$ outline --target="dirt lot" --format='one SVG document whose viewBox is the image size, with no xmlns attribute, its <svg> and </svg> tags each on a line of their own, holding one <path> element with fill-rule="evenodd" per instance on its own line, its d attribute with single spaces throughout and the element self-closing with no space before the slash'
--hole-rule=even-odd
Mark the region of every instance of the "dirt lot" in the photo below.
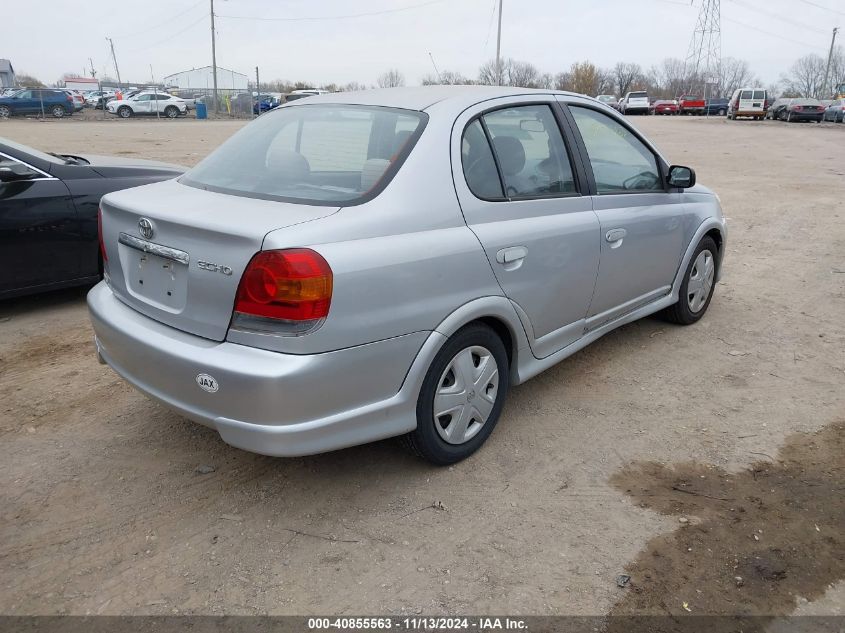
<svg viewBox="0 0 845 633">
<path fill-rule="evenodd" d="M 650 319 L 626 326 L 512 392 L 497 430 L 478 455 L 451 468 L 431 468 L 386 442 L 303 459 L 271 459 L 227 447 L 212 430 L 195 425 L 144 398 L 96 362 L 82 289 L 0 303 L 0 584 L 0 612 L 7 614 L 270 613 L 274 614 L 451 613 L 586 614 L 625 613 L 841 613 L 845 598 L 843 423 L 845 419 L 845 169 L 842 162 L 845 125 L 728 122 L 722 119 L 644 117 L 636 120 L 673 162 L 695 166 L 700 180 L 718 191 L 731 226 L 724 275 L 705 320 L 687 329 Z M 238 122 L 162 121 L 25 121 L 0 122 L 0 135 L 52 151 L 109 153 L 193 164 L 242 125 Z M 616 586 L 620 573 L 632 576 L 626 587 Z"/>
</svg>

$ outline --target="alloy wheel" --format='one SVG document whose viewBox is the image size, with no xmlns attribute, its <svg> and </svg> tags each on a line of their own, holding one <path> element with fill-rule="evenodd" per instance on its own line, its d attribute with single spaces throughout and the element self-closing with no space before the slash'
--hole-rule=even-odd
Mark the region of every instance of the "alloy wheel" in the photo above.
<svg viewBox="0 0 845 633">
<path fill-rule="evenodd" d="M 433 404 L 434 425 L 441 438 L 449 444 L 463 444 L 477 435 L 490 416 L 496 402 L 499 383 L 499 369 L 495 358 L 489 350 L 482 346 L 472 346 L 462 350 L 452 358 L 438 381 Z"/>
<path fill-rule="evenodd" d="M 715 265 L 712 253 L 708 250 L 702 250 L 697 257 L 693 266 L 690 272 L 690 276 L 687 288 L 687 299 L 689 308 L 693 313 L 697 313 L 703 308 L 706 303 L 713 285 L 715 274 Z"/>
</svg>

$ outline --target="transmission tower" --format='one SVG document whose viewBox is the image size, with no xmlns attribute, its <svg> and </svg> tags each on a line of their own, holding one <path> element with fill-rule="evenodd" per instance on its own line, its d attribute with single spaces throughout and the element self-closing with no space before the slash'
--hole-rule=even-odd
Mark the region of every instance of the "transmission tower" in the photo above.
<svg viewBox="0 0 845 633">
<path fill-rule="evenodd" d="M 707 84 L 715 84 L 719 82 L 721 61 L 720 0 L 701 0 L 701 6 L 685 63 L 685 72 L 690 92 L 695 88 L 702 87 L 705 93 Z"/>
</svg>

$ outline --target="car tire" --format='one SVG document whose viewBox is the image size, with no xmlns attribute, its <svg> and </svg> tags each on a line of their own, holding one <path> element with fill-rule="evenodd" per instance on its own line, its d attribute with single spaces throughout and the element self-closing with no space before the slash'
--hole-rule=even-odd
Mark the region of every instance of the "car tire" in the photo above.
<svg viewBox="0 0 845 633">
<path fill-rule="evenodd" d="M 0 119 L 10 118 L 12 113 L 11 108 L 5 105 L 0 105 Z"/>
<path fill-rule="evenodd" d="M 401 437 L 400 442 L 406 450 L 436 465 L 448 465 L 465 459 L 477 450 L 489 437 L 498 421 L 509 386 L 509 368 L 507 352 L 501 338 L 489 327 L 480 323 L 473 323 L 456 332 L 443 346 L 435 357 L 426 375 L 418 398 L 416 410 L 417 426 L 415 430 Z"/>
<path fill-rule="evenodd" d="M 718 111 L 718 115 L 721 116 L 725 116 L 727 113 L 725 109 L 719 109 Z"/>
<path fill-rule="evenodd" d="M 55 118 L 61 118 L 65 116 L 67 112 L 63 106 L 59 105 L 54 105 L 50 111 L 51 115 Z"/>
<path fill-rule="evenodd" d="M 707 311 L 715 289 L 715 283 L 718 272 L 718 249 L 714 240 L 706 235 L 699 243 L 695 250 L 687 267 L 679 293 L 679 299 L 676 303 L 662 311 L 660 315 L 666 320 L 673 323 L 684 325 L 689 325 L 698 321 Z"/>
<path fill-rule="evenodd" d="M 165 116 L 172 119 L 179 117 L 179 109 L 175 106 L 167 106 L 164 111 Z"/>
<path fill-rule="evenodd" d="M 129 106 L 122 106 L 117 110 L 116 114 L 122 118 L 127 119 L 132 117 L 133 112 Z"/>
</svg>

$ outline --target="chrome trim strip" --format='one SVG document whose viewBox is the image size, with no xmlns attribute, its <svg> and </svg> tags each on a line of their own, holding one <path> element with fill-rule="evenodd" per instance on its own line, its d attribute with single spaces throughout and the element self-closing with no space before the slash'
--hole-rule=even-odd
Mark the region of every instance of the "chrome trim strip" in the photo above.
<svg viewBox="0 0 845 633">
<path fill-rule="evenodd" d="M 118 241 L 128 247 L 165 258 L 187 265 L 189 264 L 189 255 L 187 252 L 161 245 L 120 232 Z"/>
<path fill-rule="evenodd" d="M 26 180 L 26 182 L 38 181 L 45 180 L 58 180 L 58 178 L 52 176 L 48 173 L 14 156 L 12 156 L 3 152 L 0 152 L 0 156 L 4 157 L 10 160 L 20 163 L 36 172 L 45 176 L 41 178 L 34 178 Z"/>
</svg>

